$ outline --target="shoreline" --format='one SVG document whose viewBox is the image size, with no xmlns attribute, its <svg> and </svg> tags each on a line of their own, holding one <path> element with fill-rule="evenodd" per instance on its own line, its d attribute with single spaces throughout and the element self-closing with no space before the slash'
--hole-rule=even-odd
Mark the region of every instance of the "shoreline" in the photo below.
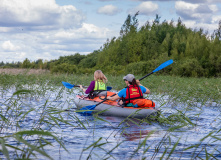
<svg viewBox="0 0 221 160">
<path fill-rule="evenodd" d="M 49 74 L 50 72 L 49 70 L 41 69 L 30 69 L 16 68 L 17 69 L 13 68 L 0 68 L 0 74 L 9 74 L 13 75 L 24 74 L 28 75 L 35 74 L 39 75 L 40 74 Z"/>
</svg>

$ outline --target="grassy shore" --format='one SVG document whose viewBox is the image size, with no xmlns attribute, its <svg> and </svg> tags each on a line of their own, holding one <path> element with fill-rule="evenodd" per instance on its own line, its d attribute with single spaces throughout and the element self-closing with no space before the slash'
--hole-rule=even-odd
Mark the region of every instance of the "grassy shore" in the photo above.
<svg viewBox="0 0 221 160">
<path fill-rule="evenodd" d="M 192 78 L 169 76 L 151 75 L 141 81 L 141 84 L 145 86 L 150 89 L 152 93 L 157 94 L 167 94 L 172 96 L 181 100 L 190 99 L 205 101 L 219 101 L 221 98 L 221 78 Z M 46 83 L 49 85 L 62 86 L 62 81 L 64 81 L 77 85 L 81 84 L 87 86 L 89 85 L 91 80 L 93 80 L 93 74 L 80 74 L 76 75 L 60 74 L 51 74 L 44 70 L 25 70 L 27 71 L 21 70 L 23 71 L 13 71 L 12 73 L 6 72 L 2 73 L 0 78 L 1 86 L 7 85 L 18 84 L 27 84 Z M 113 87 L 113 90 L 118 91 L 125 87 L 125 83 L 122 78 L 124 75 L 113 76 L 111 75 L 106 75 L 108 79 L 107 85 Z M 134 75 L 138 79 L 144 76 L 142 75 Z"/>
<path fill-rule="evenodd" d="M 0 74 L 8 74 L 12 75 L 23 74 L 31 75 L 29 74 L 38 74 L 36 75 L 49 73 L 51 72 L 49 70 L 37 69 L 21 69 L 5 68 L 0 68 Z"/>
</svg>

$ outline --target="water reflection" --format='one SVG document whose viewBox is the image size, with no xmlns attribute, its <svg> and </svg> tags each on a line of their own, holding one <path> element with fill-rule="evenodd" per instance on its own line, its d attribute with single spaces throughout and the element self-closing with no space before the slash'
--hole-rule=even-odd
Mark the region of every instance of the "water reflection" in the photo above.
<svg viewBox="0 0 221 160">
<path fill-rule="evenodd" d="M 154 132 L 158 133 L 159 125 L 156 123 L 148 123 L 142 120 L 136 119 L 127 119 L 119 117 L 103 116 L 99 116 L 103 119 L 109 122 L 113 126 L 117 127 L 119 129 L 118 132 L 121 137 L 123 137 L 123 140 L 126 141 L 135 141 L 140 140 L 147 137 L 150 133 L 153 134 L 153 132 L 155 137 L 156 135 Z"/>
<path fill-rule="evenodd" d="M 151 132 L 148 130 L 142 129 L 139 127 L 132 127 L 134 128 L 129 127 L 124 130 L 122 135 L 124 136 L 127 141 L 134 141 L 138 140 L 142 138 L 144 138 Z"/>
</svg>

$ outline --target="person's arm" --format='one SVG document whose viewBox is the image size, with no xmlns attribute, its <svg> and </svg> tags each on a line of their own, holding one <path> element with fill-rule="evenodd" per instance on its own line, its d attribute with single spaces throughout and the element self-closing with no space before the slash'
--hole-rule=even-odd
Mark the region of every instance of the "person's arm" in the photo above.
<svg viewBox="0 0 221 160">
<path fill-rule="evenodd" d="M 145 94 L 150 94 L 150 90 L 144 86 L 143 86 L 146 90 Z M 142 86 L 142 85 L 141 84 L 141 86 Z"/>
<path fill-rule="evenodd" d="M 121 89 L 123 90 L 119 91 L 119 93 L 112 97 L 110 96 L 107 97 L 107 99 L 114 101 L 115 101 L 121 98 L 122 97 L 126 97 L 126 90 L 125 89 Z"/>
<path fill-rule="evenodd" d="M 143 87 L 147 90 L 146 91 L 142 93 L 149 94 L 150 94 L 150 90 L 146 87 L 142 85 L 141 84 L 139 80 L 136 80 L 137 84 L 138 85 Z"/>
<path fill-rule="evenodd" d="M 94 90 L 95 82 L 96 81 L 91 81 L 91 82 L 88 88 L 86 89 L 83 88 L 82 85 L 79 85 L 82 90 L 85 94 L 89 94 L 90 92 Z"/>
<path fill-rule="evenodd" d="M 109 100 L 115 101 L 121 98 L 117 95 L 113 96 L 114 97 L 108 96 L 107 99 Z"/>
</svg>

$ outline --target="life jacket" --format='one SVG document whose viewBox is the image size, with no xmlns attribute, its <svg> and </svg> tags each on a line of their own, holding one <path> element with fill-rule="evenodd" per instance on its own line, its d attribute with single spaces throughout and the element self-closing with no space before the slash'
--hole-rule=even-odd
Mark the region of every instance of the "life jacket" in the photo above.
<svg viewBox="0 0 221 160">
<path fill-rule="evenodd" d="M 96 82 L 95 80 L 95 86 L 93 91 L 89 94 L 89 98 L 92 99 L 97 96 L 102 92 L 107 90 L 107 87 L 105 83 L 101 80 L 97 80 Z M 105 91 L 104 93 L 106 93 Z"/>
<path fill-rule="evenodd" d="M 96 83 L 95 84 L 94 91 L 106 91 L 107 89 L 106 85 L 103 81 L 99 80 L 98 80 L 94 82 Z"/>
<path fill-rule="evenodd" d="M 148 99 L 136 99 L 133 101 L 133 105 L 136 105 L 140 108 L 155 107 L 155 103 L 152 101 Z"/>
<path fill-rule="evenodd" d="M 126 96 L 127 97 L 123 98 L 124 105 L 128 104 L 129 103 L 133 103 L 134 100 L 143 98 L 143 94 L 139 86 L 135 86 L 135 87 L 132 85 L 129 86 L 125 88 L 127 88 L 126 91 Z"/>
</svg>

